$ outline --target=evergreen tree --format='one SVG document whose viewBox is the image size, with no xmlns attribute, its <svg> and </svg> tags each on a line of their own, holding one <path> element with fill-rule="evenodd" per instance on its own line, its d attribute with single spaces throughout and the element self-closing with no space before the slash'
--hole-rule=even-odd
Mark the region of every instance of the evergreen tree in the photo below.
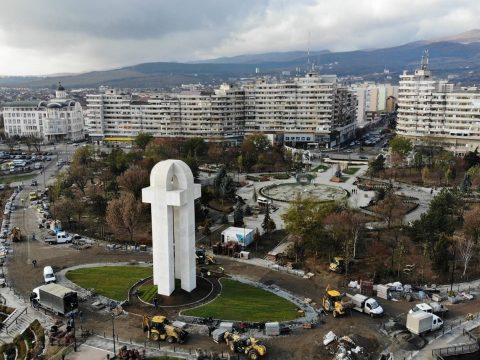
<svg viewBox="0 0 480 360">
<path fill-rule="evenodd" d="M 271 219 L 270 215 L 269 204 L 267 204 L 265 212 L 265 216 L 263 221 L 262 223 L 262 227 L 265 233 L 266 233 L 270 236 L 269 237 L 271 236 L 271 232 L 275 230 L 276 229 L 276 225 L 274 221 Z"/>
<path fill-rule="evenodd" d="M 244 216 L 244 212 L 240 203 L 241 202 L 237 202 L 237 203 L 234 210 L 234 225 L 235 227 L 239 227 L 243 226 L 244 222 L 243 220 Z"/>
<path fill-rule="evenodd" d="M 220 190 L 219 194 L 222 198 L 223 199 L 234 199 L 235 197 L 236 190 L 235 185 L 233 180 L 230 176 L 226 175 L 225 178 L 224 176 L 220 185 Z"/>
<path fill-rule="evenodd" d="M 226 170 L 224 166 L 222 166 L 219 171 L 216 175 L 214 181 L 214 192 L 216 196 L 219 196 L 220 195 L 222 183 L 227 174 Z"/>
</svg>

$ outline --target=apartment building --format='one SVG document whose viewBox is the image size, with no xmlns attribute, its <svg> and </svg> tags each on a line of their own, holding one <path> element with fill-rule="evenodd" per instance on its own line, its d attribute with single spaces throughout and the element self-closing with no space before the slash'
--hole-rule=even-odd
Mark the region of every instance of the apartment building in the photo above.
<svg viewBox="0 0 480 360">
<path fill-rule="evenodd" d="M 369 82 L 366 82 L 352 85 L 352 90 L 356 92 L 357 100 L 357 112 L 356 117 L 358 126 L 362 127 L 379 118 L 381 114 L 394 111 L 395 109 L 396 99 L 398 96 L 398 86 L 394 86 L 390 84 L 377 84 Z"/>
<path fill-rule="evenodd" d="M 209 141 L 224 141 L 234 144 L 241 142 L 245 134 L 262 133 L 272 138 L 273 142 L 296 144 L 315 143 L 330 146 L 346 141 L 354 135 L 356 103 L 355 94 L 348 88 L 338 85 L 335 76 L 320 76 L 316 74 L 307 74 L 307 76 L 286 81 L 269 80 L 263 79 L 238 86 L 223 85 L 211 91 L 200 90 L 184 91 L 179 93 L 145 94 L 129 95 L 116 90 L 106 90 L 103 94 L 87 94 L 86 126 L 88 134 L 95 140 L 132 138 L 141 132 L 147 132 L 156 137 L 201 137 Z"/>
<path fill-rule="evenodd" d="M 423 60 L 421 68 L 410 74 L 406 71 L 400 76 L 398 104 L 397 133 L 413 140 L 417 143 L 435 143 L 442 146 L 460 156 L 469 151 L 474 151 L 480 144 L 480 90 L 476 87 L 460 88 L 446 81 L 433 78 L 431 70 L 427 68 L 428 61 Z"/>
<path fill-rule="evenodd" d="M 354 136 L 356 102 L 354 94 L 348 88 L 338 85 L 336 77 L 332 75 L 322 76 L 314 73 L 310 73 L 303 77 L 280 81 L 272 79 L 261 79 L 245 88 L 246 108 L 246 121 L 245 130 L 246 134 L 257 133 L 265 134 L 275 141 L 282 142 L 294 146 L 311 143 L 328 146 L 334 146 L 338 141 L 343 142 Z"/>
<path fill-rule="evenodd" d="M 60 83 L 54 97 L 49 101 L 25 101 L 4 103 L 3 112 L 5 132 L 7 136 L 33 136 L 42 138 L 46 141 L 76 140 L 84 138 L 84 120 L 81 105 L 77 102 L 68 98 L 64 88 Z"/>
<path fill-rule="evenodd" d="M 203 91 L 187 91 L 179 93 L 157 94 L 145 94 L 141 96 L 122 93 L 117 90 L 107 90 L 102 94 L 87 94 L 86 127 L 90 137 L 95 140 L 132 138 L 142 132 L 149 133 L 156 137 L 201 137 L 211 141 L 225 141 L 235 143 L 239 142 L 243 138 L 244 132 L 245 107 L 244 90 L 226 85 L 222 85 L 219 89 L 207 92 Z"/>
</svg>

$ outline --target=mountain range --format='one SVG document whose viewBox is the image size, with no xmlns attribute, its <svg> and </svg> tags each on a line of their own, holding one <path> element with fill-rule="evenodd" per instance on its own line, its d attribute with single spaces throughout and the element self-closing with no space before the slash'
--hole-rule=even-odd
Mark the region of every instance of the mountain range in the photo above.
<svg viewBox="0 0 480 360">
<path fill-rule="evenodd" d="M 338 52 L 332 52 L 325 50 L 307 52 L 303 51 L 275 52 L 256 54 L 250 54 L 186 63 L 164 62 L 145 63 L 111 70 L 89 72 L 80 74 L 42 77 L 0 77 L 0 86 L 19 87 L 54 87 L 60 81 L 68 88 L 96 87 L 102 85 L 124 88 L 168 88 L 182 84 L 203 82 L 212 84 L 260 74 L 271 75 L 280 75 L 285 71 L 293 74 L 298 70 L 305 71 L 312 67 L 321 73 L 342 76 L 362 77 L 367 80 L 388 80 L 394 82 L 398 81 L 398 75 L 404 70 L 412 70 L 418 66 L 424 49 L 429 49 L 430 67 L 439 78 L 454 75 L 455 81 L 465 84 L 480 84 L 480 30 L 472 30 L 464 33 L 437 39 L 423 40 L 387 48 Z"/>
</svg>

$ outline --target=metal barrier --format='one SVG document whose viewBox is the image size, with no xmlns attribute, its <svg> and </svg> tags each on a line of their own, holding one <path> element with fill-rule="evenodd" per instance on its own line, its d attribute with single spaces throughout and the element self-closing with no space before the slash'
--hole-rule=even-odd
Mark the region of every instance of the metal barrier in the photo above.
<svg viewBox="0 0 480 360">
<path fill-rule="evenodd" d="M 432 350 L 432 356 L 436 356 L 436 360 L 444 357 L 445 356 L 451 356 L 465 354 L 472 353 L 478 350 L 479 350 L 479 346 L 477 342 L 476 343 L 457 345 L 444 348 L 436 349 Z"/>
<path fill-rule="evenodd" d="M 18 319 L 23 313 L 27 313 L 27 308 L 25 308 L 17 314 L 13 313 L 11 314 L 13 315 L 17 315 L 9 319 L 10 317 L 5 320 L 6 323 L 8 320 L 9 324 L 7 325 L 5 325 L 5 332 L 8 333 L 8 330 L 12 325 L 17 324 L 18 320 Z"/>
<path fill-rule="evenodd" d="M 444 360 L 444 356 L 451 356 L 472 353 L 476 351 L 480 350 L 480 343 L 479 339 L 472 334 L 467 330 L 463 328 L 463 336 L 467 335 L 473 342 L 469 344 L 454 345 L 449 347 L 441 348 L 432 350 L 432 356 L 438 360 Z"/>
</svg>

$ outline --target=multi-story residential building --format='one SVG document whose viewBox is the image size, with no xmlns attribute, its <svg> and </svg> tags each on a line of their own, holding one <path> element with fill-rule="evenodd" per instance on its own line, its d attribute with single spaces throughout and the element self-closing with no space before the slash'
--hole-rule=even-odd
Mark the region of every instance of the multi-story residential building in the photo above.
<svg viewBox="0 0 480 360">
<path fill-rule="evenodd" d="M 423 60 L 421 68 L 410 74 L 406 71 L 400 77 L 398 104 L 397 133 L 405 137 L 412 139 L 417 143 L 432 142 L 445 147 L 458 155 L 462 155 L 469 151 L 474 151 L 480 144 L 480 90 L 476 87 L 460 88 L 443 80 L 437 80 L 432 77 L 432 72 L 427 68 L 427 60 Z"/>
<path fill-rule="evenodd" d="M 116 90 L 108 90 L 104 93 L 87 95 L 86 125 L 88 134 L 96 140 L 132 138 L 141 132 L 147 132 L 156 137 L 202 137 L 209 141 L 224 141 L 236 143 L 242 140 L 245 134 L 258 133 L 266 134 L 275 142 L 287 143 L 297 145 L 315 143 L 329 146 L 346 141 L 354 135 L 356 103 L 354 93 L 345 87 L 338 85 L 335 76 L 321 76 L 314 74 L 307 74 L 307 76 L 286 81 L 262 80 L 236 87 L 224 85 L 212 91 L 193 91 L 163 94 L 149 94 L 145 96 L 123 94 Z"/>
<path fill-rule="evenodd" d="M 26 101 L 5 103 L 3 110 L 5 132 L 7 136 L 33 136 L 42 138 L 46 141 L 73 140 L 81 139 L 84 137 L 83 128 L 84 123 L 82 109 L 80 104 L 71 99 L 67 98 L 67 94 L 63 86 L 59 85 L 55 97 L 49 101 Z"/>
<path fill-rule="evenodd" d="M 222 85 L 219 89 L 209 92 L 197 91 L 163 94 L 151 94 L 141 97 L 121 93 L 116 90 L 108 90 L 101 94 L 87 94 L 86 126 L 88 134 L 95 140 L 122 140 L 126 138 L 132 138 L 142 132 L 149 133 L 156 137 L 202 137 L 211 141 L 225 141 L 235 143 L 242 140 L 244 132 L 245 104 L 244 90 L 226 85 Z"/>
<path fill-rule="evenodd" d="M 398 96 L 398 86 L 394 86 L 390 84 L 379 84 L 364 82 L 364 83 L 352 85 L 352 89 L 356 92 L 358 104 L 357 107 L 357 126 L 362 127 L 379 117 L 383 113 L 394 111 L 395 105 L 395 100 Z"/>
<path fill-rule="evenodd" d="M 246 133 L 263 133 L 269 136 L 274 141 L 295 145 L 313 143 L 330 146 L 335 145 L 338 141 L 343 142 L 353 136 L 355 128 L 355 109 L 356 103 L 353 93 L 346 88 L 338 85 L 336 76 L 320 76 L 310 72 L 304 77 L 281 81 L 262 79 L 246 87 Z"/>
</svg>

